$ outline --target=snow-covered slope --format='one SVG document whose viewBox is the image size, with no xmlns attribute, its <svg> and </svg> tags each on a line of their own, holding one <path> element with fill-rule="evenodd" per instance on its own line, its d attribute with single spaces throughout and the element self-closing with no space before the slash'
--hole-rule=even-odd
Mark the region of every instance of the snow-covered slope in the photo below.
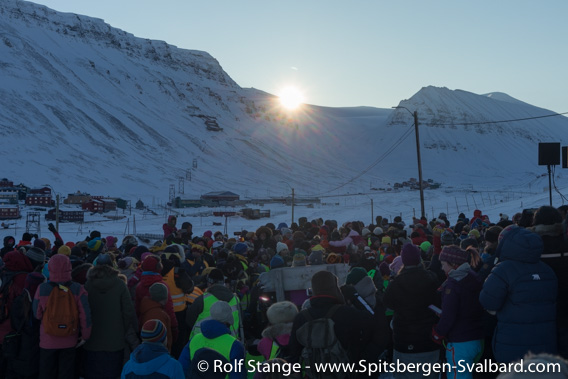
<svg viewBox="0 0 568 379">
<path fill-rule="evenodd" d="M 3 0 L 0 4 L 0 131 L 3 140 L 1 177 L 34 186 L 48 183 L 63 194 L 79 190 L 95 194 L 165 202 L 173 185 L 177 196 L 183 188 L 184 196 L 197 196 L 209 191 L 228 190 L 250 197 L 289 194 L 289 185 L 302 195 L 356 193 L 397 181 L 417 177 L 415 141 L 412 116 L 405 109 L 303 107 L 294 113 L 281 109 L 275 97 L 259 90 L 240 88 L 207 52 L 180 49 L 165 42 L 138 38 L 94 18 L 57 12 L 26 1 Z M 538 142 L 564 141 L 568 122 L 564 116 L 517 122 L 486 124 L 491 121 L 534 117 L 552 113 L 498 93 L 482 95 L 427 86 L 399 105 L 418 112 L 424 176 L 456 187 L 521 185 L 535 180 L 542 170 L 536 163 Z M 223 131 L 207 131 L 206 120 L 215 121 Z"/>
</svg>

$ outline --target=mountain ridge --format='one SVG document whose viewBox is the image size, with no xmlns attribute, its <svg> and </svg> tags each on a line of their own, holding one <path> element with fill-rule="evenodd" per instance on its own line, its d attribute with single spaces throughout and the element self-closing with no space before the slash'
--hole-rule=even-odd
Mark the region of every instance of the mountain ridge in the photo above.
<svg viewBox="0 0 568 379">
<path fill-rule="evenodd" d="M 139 38 L 94 18 L 57 12 L 43 6 L 23 1 L 8 0 L 0 4 L 0 70 L 2 74 L 0 130 L 7 146 L 18 147 L 14 152 L 3 151 L 4 177 L 38 186 L 48 182 L 61 192 L 85 191 L 102 195 L 149 199 L 167 199 L 173 186 L 177 195 L 196 196 L 213 190 L 229 190 L 248 195 L 287 194 L 291 187 L 304 194 L 339 193 L 356 193 L 373 182 L 378 186 L 416 176 L 416 150 L 411 111 L 418 111 L 424 176 L 449 184 L 455 182 L 468 186 L 490 171 L 493 177 L 497 163 L 510 176 L 508 185 L 517 186 L 537 176 L 536 153 L 538 142 L 563 141 L 568 121 L 564 118 L 482 125 L 486 122 L 540 116 L 552 112 L 526 104 L 505 94 L 497 97 L 444 88 L 425 87 L 399 104 L 410 110 L 367 107 L 335 108 L 305 105 L 296 112 L 285 111 L 279 105 L 276 97 L 260 90 L 239 87 L 222 68 L 219 62 L 207 52 L 181 49 L 163 42 Z M 214 120 L 223 130 L 218 132 L 206 130 L 205 120 Z M 495 181 L 494 187 L 503 186 L 503 179 Z"/>
</svg>

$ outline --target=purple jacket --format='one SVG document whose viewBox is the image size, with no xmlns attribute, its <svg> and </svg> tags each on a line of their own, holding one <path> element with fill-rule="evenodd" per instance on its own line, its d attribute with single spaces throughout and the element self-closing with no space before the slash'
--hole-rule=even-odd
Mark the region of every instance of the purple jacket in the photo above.
<svg viewBox="0 0 568 379">
<path fill-rule="evenodd" d="M 465 263 L 449 273 L 448 279 L 441 285 L 442 313 L 439 322 L 434 328 L 436 332 L 450 342 L 463 342 L 482 339 L 484 335 L 482 321 L 483 309 L 479 301 L 479 295 L 482 288 L 482 284 L 477 275 L 470 267 L 469 264 Z"/>
</svg>

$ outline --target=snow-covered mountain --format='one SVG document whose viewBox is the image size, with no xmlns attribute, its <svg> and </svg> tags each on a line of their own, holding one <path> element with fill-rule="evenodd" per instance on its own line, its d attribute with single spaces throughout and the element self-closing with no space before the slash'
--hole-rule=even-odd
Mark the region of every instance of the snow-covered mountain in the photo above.
<svg viewBox="0 0 568 379">
<path fill-rule="evenodd" d="M 259 90 L 241 88 L 211 55 L 205 52 L 177 48 L 165 42 L 138 38 L 94 18 L 58 12 L 33 3 L 16 0 L 3 0 L 0 4 L 0 129 L 3 143 L 1 176 L 18 183 L 37 186 L 48 183 L 63 194 L 81 190 L 92 194 L 167 201 L 171 186 L 186 196 L 198 196 L 209 191 L 230 190 L 245 196 L 288 195 L 290 186 L 303 195 L 355 193 L 417 176 L 415 140 L 412 115 L 404 109 L 354 108 L 331 108 L 305 105 L 297 112 L 284 111 L 274 97 Z M 488 122 L 545 116 L 553 113 L 522 102 L 502 93 L 478 95 L 466 91 L 427 87 L 399 105 L 418 113 L 424 179 L 431 178 L 447 187 L 463 188 L 471 186 L 518 188 L 535 182 L 543 171 L 537 164 L 538 142 L 566 142 L 567 118 L 549 117 L 516 122 L 494 123 Z M 222 127 L 222 131 L 208 130 L 206 123 Z"/>
</svg>

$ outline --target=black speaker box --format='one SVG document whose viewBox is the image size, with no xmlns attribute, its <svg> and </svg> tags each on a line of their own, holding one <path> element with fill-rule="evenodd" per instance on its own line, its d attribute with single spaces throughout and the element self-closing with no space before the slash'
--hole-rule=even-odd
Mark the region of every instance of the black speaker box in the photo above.
<svg viewBox="0 0 568 379">
<path fill-rule="evenodd" d="M 538 165 L 560 165 L 560 143 L 539 143 L 539 148 L 538 155 L 539 159 L 538 161 Z"/>
</svg>

